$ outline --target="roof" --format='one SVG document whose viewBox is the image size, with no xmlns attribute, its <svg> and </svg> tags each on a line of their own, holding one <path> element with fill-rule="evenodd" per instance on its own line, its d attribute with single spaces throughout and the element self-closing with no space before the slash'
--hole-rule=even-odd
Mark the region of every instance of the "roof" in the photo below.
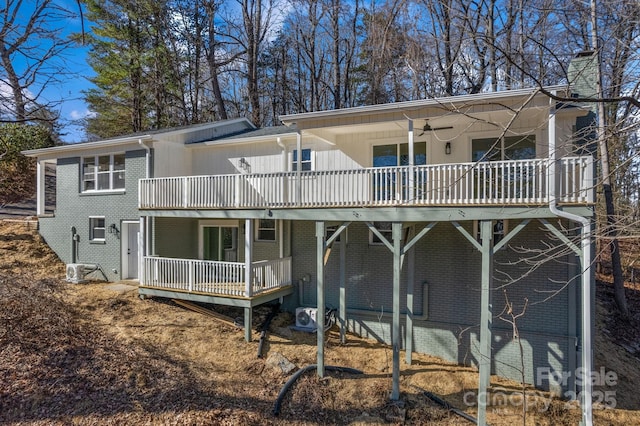
<svg viewBox="0 0 640 426">
<path fill-rule="evenodd" d="M 185 134 L 236 123 L 246 123 L 248 130 L 255 129 L 255 127 L 250 121 L 245 118 L 236 118 L 227 120 L 189 125 L 170 128 L 152 130 L 125 135 L 96 141 L 80 142 L 39 149 L 22 151 L 25 156 L 36 157 L 40 155 L 64 153 L 95 148 L 109 147 L 154 140 L 160 135 L 166 136 L 171 135 Z"/>
<path fill-rule="evenodd" d="M 432 106 L 451 105 L 498 100 L 508 98 L 514 98 L 528 96 L 540 90 L 539 88 L 525 88 L 527 89 L 510 90 L 444 97 L 401 102 L 380 104 L 348 108 L 320 111 L 295 114 L 283 115 L 278 118 L 285 124 L 292 124 L 302 120 L 325 118 L 348 115 L 352 116 L 386 112 L 391 112 L 421 108 Z M 568 90 L 566 85 L 551 86 L 544 87 L 544 90 L 550 92 L 555 91 Z"/>
<path fill-rule="evenodd" d="M 275 137 L 294 137 L 298 134 L 295 126 L 287 126 L 281 125 L 249 130 L 219 137 L 210 140 L 192 144 L 190 145 L 203 145 L 207 146 L 214 145 L 220 145 L 234 143 L 246 143 L 259 142 L 265 140 L 271 141 Z"/>
</svg>

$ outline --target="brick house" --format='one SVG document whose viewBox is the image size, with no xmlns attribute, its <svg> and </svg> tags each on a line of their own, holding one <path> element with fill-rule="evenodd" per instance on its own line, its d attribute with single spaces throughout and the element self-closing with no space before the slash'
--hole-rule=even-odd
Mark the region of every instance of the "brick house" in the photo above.
<svg viewBox="0 0 640 426">
<path fill-rule="evenodd" d="M 579 131 L 589 110 L 551 100 L 547 93 L 569 96 L 565 85 L 387 104 L 281 116 L 282 126 L 258 129 L 243 119 L 25 152 L 37 158 L 40 171 L 48 161 L 57 163 L 57 207 L 53 216 L 40 216 L 40 232 L 65 263 L 99 264 L 109 280 L 137 278 L 142 296 L 160 296 L 243 307 L 249 325 L 253 306 L 279 299 L 292 312 L 299 306 L 337 308 L 343 339 L 346 329 L 393 345 L 393 399 L 399 397 L 400 349 L 405 349 L 408 364 L 413 352 L 428 353 L 457 363 L 477 365 L 480 371 L 479 396 L 488 387 L 490 373 L 520 381 L 519 359 L 524 356 L 526 381 L 561 393 L 577 391 L 573 377 L 566 383 L 535 380 L 540 369 L 562 372 L 591 366 L 592 293 L 590 232 L 593 213 L 593 160 Z M 518 323 L 524 353 L 513 339 L 512 325 L 501 320 L 507 297 L 520 310 L 527 303 L 527 312 Z M 324 375 L 324 329 L 318 328 L 318 372 Z M 479 417 L 482 421 L 487 401 L 479 397 Z"/>
</svg>

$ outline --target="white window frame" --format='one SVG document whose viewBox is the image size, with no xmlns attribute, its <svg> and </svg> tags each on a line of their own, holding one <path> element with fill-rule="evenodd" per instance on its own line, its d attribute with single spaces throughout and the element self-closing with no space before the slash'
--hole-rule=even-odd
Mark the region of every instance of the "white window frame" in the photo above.
<svg viewBox="0 0 640 426">
<path fill-rule="evenodd" d="M 266 242 L 276 242 L 278 234 L 278 224 L 277 226 L 278 221 L 274 219 L 256 219 L 254 229 L 255 227 L 255 232 L 254 239 L 255 241 Z M 261 231 L 273 231 L 274 236 L 273 239 L 267 239 L 261 237 Z M 273 221 L 273 227 L 271 228 L 260 227 L 262 220 L 268 220 Z"/>
<path fill-rule="evenodd" d="M 391 225 L 391 222 L 385 222 L 381 221 L 383 222 L 373 222 L 375 227 L 383 236 L 387 237 L 387 241 L 392 241 L 392 228 L 387 229 L 383 230 L 378 227 L 377 224 L 387 224 Z M 381 241 L 376 241 L 375 239 L 379 237 L 370 230 L 369 231 L 369 244 L 372 245 L 383 245 L 385 244 Z"/>
<path fill-rule="evenodd" d="M 315 170 L 315 151 L 310 147 L 302 147 L 301 152 L 309 151 L 309 155 L 310 159 L 308 160 L 301 160 L 302 172 Z M 295 147 L 291 152 L 290 171 L 296 171 L 297 164 L 297 160 L 295 158 L 298 150 Z M 309 164 L 309 170 L 304 170 L 304 164 Z"/>
<path fill-rule="evenodd" d="M 119 192 L 124 192 L 126 188 L 114 188 L 114 177 L 116 173 L 123 173 L 124 175 L 123 182 L 124 180 L 126 186 L 126 156 L 124 152 L 119 152 L 117 153 L 89 156 L 83 156 L 81 160 L 80 174 L 81 176 L 81 192 L 84 193 Z M 109 187 L 104 189 L 97 189 L 98 183 L 98 177 L 102 174 L 109 174 Z M 109 157 L 109 171 L 98 171 L 98 167 L 100 158 Z M 117 156 L 123 156 L 123 163 L 125 167 L 116 171 L 114 158 Z M 85 165 L 87 159 L 93 159 L 94 165 L 94 170 L 90 173 L 85 173 Z M 94 189 L 86 189 L 86 183 L 92 180 L 94 183 Z M 90 174 L 93 179 L 86 179 Z"/>
<path fill-rule="evenodd" d="M 104 216 L 89 216 L 89 242 L 105 242 L 107 229 L 106 224 L 106 220 Z M 100 238 L 95 236 L 95 231 L 101 229 L 104 236 Z M 102 227 L 98 226 L 99 224 L 95 222 L 101 220 L 104 222 Z"/>
</svg>

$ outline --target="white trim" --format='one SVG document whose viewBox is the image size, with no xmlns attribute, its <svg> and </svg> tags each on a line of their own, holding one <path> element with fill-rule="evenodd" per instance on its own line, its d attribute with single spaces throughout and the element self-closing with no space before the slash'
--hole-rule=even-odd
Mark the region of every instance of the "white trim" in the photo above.
<svg viewBox="0 0 640 426">
<path fill-rule="evenodd" d="M 433 106 L 452 105 L 475 102 L 481 103 L 491 100 L 529 96 L 539 90 L 539 88 L 526 88 L 528 89 L 509 90 L 497 92 L 493 92 L 428 99 L 366 106 L 304 113 L 285 115 L 279 117 L 284 124 L 288 125 L 309 119 L 312 120 L 337 116 L 342 117 L 358 115 L 364 115 L 382 112 L 392 112 L 420 108 Z M 563 85 L 545 87 L 544 89 L 548 91 L 568 91 L 568 86 Z"/>
<path fill-rule="evenodd" d="M 255 219 L 254 232 L 254 241 L 259 242 L 267 242 L 272 243 L 277 242 L 278 238 L 278 220 L 269 218 L 263 218 L 261 219 Z M 274 223 L 274 239 L 260 239 L 259 234 L 261 229 L 267 229 L 269 230 L 273 228 L 260 228 L 260 220 L 272 220 Z"/>
<path fill-rule="evenodd" d="M 140 275 L 140 269 L 136 277 L 131 277 L 129 272 L 130 268 L 129 262 L 128 260 L 129 254 L 127 253 L 130 229 L 131 225 L 136 225 L 138 228 L 137 234 L 140 233 L 139 229 L 140 224 L 139 220 L 122 220 L 121 225 L 121 279 L 139 279 Z M 139 235 L 136 236 L 136 245 L 139 245 Z M 138 258 L 139 258 L 140 247 L 135 248 L 138 252 Z M 139 268 L 139 261 L 137 258 L 135 261 Z"/>
<path fill-rule="evenodd" d="M 293 166 L 299 164 L 301 165 L 301 172 L 308 171 L 312 171 L 316 170 L 316 152 L 315 147 L 307 145 L 302 145 L 301 151 L 310 150 L 310 160 L 304 161 L 300 155 L 300 161 L 296 161 L 294 164 L 294 153 L 299 151 L 294 147 L 290 152 L 288 166 L 288 171 L 296 171 Z M 310 169 L 305 171 L 302 165 L 306 163 L 310 163 Z"/>
<path fill-rule="evenodd" d="M 211 220 L 198 220 L 198 259 L 203 260 L 204 256 L 203 236 L 204 228 L 208 227 L 229 228 L 239 228 L 239 223 L 239 220 L 218 220 L 215 219 Z M 237 250 L 238 241 L 235 241 L 236 249 Z M 238 230 L 239 235 L 239 229 Z"/>
<path fill-rule="evenodd" d="M 91 142 L 86 142 L 39 149 L 22 151 L 22 154 L 29 157 L 36 157 L 48 154 L 65 153 L 86 150 L 90 150 L 96 148 L 103 148 L 131 144 L 137 144 L 139 140 L 144 140 L 146 141 L 154 139 L 151 135 L 142 135 L 144 136 L 130 137 L 125 137 L 116 139 Z"/>
<path fill-rule="evenodd" d="M 285 139 L 294 139 L 298 133 L 295 132 L 284 133 L 269 135 L 265 135 L 249 137 L 241 137 L 241 136 L 225 138 L 197 143 L 185 145 L 185 147 L 193 149 L 212 146 L 226 145 L 245 144 L 265 142 L 273 142 L 276 138 Z"/>
<path fill-rule="evenodd" d="M 124 192 L 126 189 L 126 152 L 116 152 L 114 153 L 106 154 L 98 155 L 100 154 L 82 156 L 80 163 L 80 192 L 84 194 L 91 193 L 118 192 Z M 85 164 L 85 160 L 93 157 L 94 165 L 93 163 L 94 169 L 92 173 L 94 185 L 94 189 L 85 190 L 85 182 L 88 182 L 92 180 L 85 180 L 85 174 L 84 170 Z M 105 189 L 97 189 L 100 175 L 108 175 L 109 177 L 109 187 Z M 120 188 L 114 188 L 114 177 L 116 173 L 124 173 L 124 180 L 123 178 L 124 187 Z M 109 156 L 109 171 L 99 171 L 100 158 Z M 115 170 L 115 156 L 123 156 L 123 169 Z"/>
</svg>

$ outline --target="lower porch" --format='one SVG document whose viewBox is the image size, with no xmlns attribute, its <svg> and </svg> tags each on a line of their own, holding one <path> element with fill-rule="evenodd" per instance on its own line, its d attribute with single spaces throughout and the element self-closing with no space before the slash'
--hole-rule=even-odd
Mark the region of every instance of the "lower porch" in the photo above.
<svg viewBox="0 0 640 426">
<path fill-rule="evenodd" d="M 154 256 L 142 256 L 142 272 L 138 290 L 141 297 L 153 296 L 244 308 L 244 324 L 251 324 L 253 307 L 276 300 L 280 300 L 293 292 L 291 276 L 291 257 L 251 262 L 248 266 L 241 262 L 232 262 L 169 258 Z M 245 339 L 251 341 L 251 326 L 245 326 Z"/>
</svg>

